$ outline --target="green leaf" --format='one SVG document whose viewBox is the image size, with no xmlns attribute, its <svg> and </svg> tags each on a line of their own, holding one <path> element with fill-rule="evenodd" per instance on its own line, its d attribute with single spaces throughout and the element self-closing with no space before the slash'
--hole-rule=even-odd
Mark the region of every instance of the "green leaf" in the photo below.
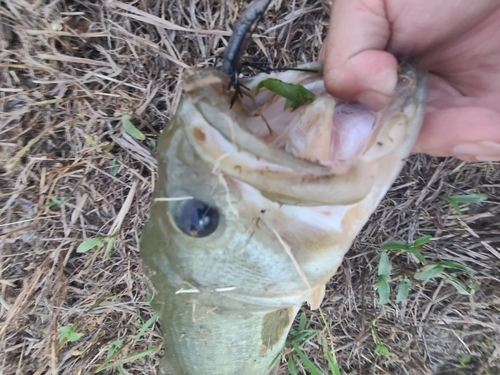
<svg viewBox="0 0 500 375">
<path fill-rule="evenodd" d="M 59 339 L 61 340 L 65 339 L 70 342 L 74 342 L 80 339 L 83 335 L 83 333 L 79 333 L 75 331 L 74 332 L 74 327 L 73 325 L 69 325 L 67 326 L 63 326 L 58 329 L 59 335 Z"/>
<path fill-rule="evenodd" d="M 445 268 L 455 269 L 460 270 L 471 275 L 473 275 L 477 273 L 474 269 L 461 263 L 447 260 L 448 261 L 440 261 L 437 263 Z"/>
<path fill-rule="evenodd" d="M 121 166 L 117 159 L 113 159 L 110 164 L 111 164 L 111 172 L 112 176 L 116 176 L 117 175 L 119 171 Z"/>
<path fill-rule="evenodd" d="M 113 342 L 112 342 L 110 347 L 107 353 L 107 358 L 109 358 L 113 356 L 118 349 L 122 346 L 123 342 L 123 340 L 117 340 Z"/>
<path fill-rule="evenodd" d="M 299 331 L 304 331 L 306 326 L 307 320 L 305 313 L 302 313 L 300 317 L 299 324 Z"/>
<path fill-rule="evenodd" d="M 42 206 L 45 208 L 48 208 L 55 205 L 60 205 L 64 202 L 63 201 L 55 197 L 51 197 L 51 201 Z"/>
<path fill-rule="evenodd" d="M 153 325 L 157 320 L 158 318 L 158 314 L 155 314 L 152 316 L 143 324 L 138 333 L 134 339 L 132 345 L 133 346 L 137 343 L 141 336 L 145 333 L 147 329 Z"/>
<path fill-rule="evenodd" d="M 405 301 L 408 297 L 411 286 L 411 282 L 406 276 L 399 284 L 396 299 L 398 302 Z"/>
<path fill-rule="evenodd" d="M 459 361 L 459 362 L 462 367 L 466 367 L 469 362 L 470 362 L 471 358 L 469 355 L 465 354 L 464 354 L 460 356 Z"/>
<path fill-rule="evenodd" d="M 154 152 L 156 152 L 157 147 L 157 143 L 156 140 L 152 139 L 150 139 L 149 144 L 150 149 Z"/>
<path fill-rule="evenodd" d="M 427 280 L 438 276 L 442 274 L 444 270 L 444 267 L 438 264 L 431 264 L 424 266 L 422 270 L 414 275 L 415 279 L 420 280 Z"/>
<path fill-rule="evenodd" d="M 468 204 L 475 203 L 479 203 L 483 201 L 489 197 L 485 194 L 471 194 L 467 195 L 462 195 L 444 196 L 440 197 L 449 203 L 454 209 L 458 215 L 462 215 L 461 209 L 458 204 L 461 203 Z"/>
<path fill-rule="evenodd" d="M 257 89 L 257 94 L 261 88 L 264 87 L 273 92 L 287 99 L 286 100 L 284 109 L 292 108 L 292 111 L 303 105 L 311 102 L 315 99 L 315 95 L 304 87 L 300 85 L 288 83 L 282 81 L 278 79 L 273 78 L 269 78 L 262 81 L 258 84 Z"/>
<path fill-rule="evenodd" d="M 417 248 L 419 244 L 423 244 L 427 242 L 427 237 L 433 238 L 430 236 L 425 236 L 418 239 L 414 244 L 410 244 L 404 241 L 391 241 L 381 245 L 381 250 L 386 251 L 398 251 L 407 252 L 412 254 L 418 259 L 420 263 L 424 264 L 426 263 L 425 259 L 421 253 Z"/>
<path fill-rule="evenodd" d="M 88 145 L 89 144 L 90 146 L 94 146 L 96 145 L 96 141 L 90 136 L 86 136 L 85 139 Z"/>
<path fill-rule="evenodd" d="M 88 239 L 84 241 L 79 245 L 77 249 L 77 253 L 84 253 L 90 250 L 95 247 L 96 247 L 100 248 L 104 246 L 104 244 L 101 237 L 94 237 Z"/>
<path fill-rule="evenodd" d="M 409 249 L 409 245 L 407 242 L 403 241 L 390 241 L 380 246 L 381 250 L 400 251 L 405 251 Z"/>
<path fill-rule="evenodd" d="M 116 241 L 116 237 L 114 236 L 112 237 L 108 237 L 107 240 L 107 244 L 105 253 L 104 258 L 106 260 L 110 258 L 112 250 L 113 250 Z"/>
<path fill-rule="evenodd" d="M 292 356 L 289 356 L 287 363 L 288 370 L 290 374 L 291 375 L 298 375 L 298 371 L 296 365 Z"/>
<path fill-rule="evenodd" d="M 276 363 L 280 357 L 281 355 L 281 353 L 278 353 L 273 360 L 268 367 L 268 369 L 272 369 L 273 367 Z"/>
<path fill-rule="evenodd" d="M 421 264 L 425 264 L 426 262 L 426 261 L 421 252 L 415 248 L 410 248 L 412 249 L 407 250 L 407 252 L 413 254 L 418 260 Z"/>
<path fill-rule="evenodd" d="M 382 251 L 380 257 L 380 259 L 378 267 L 378 275 L 381 276 L 390 276 L 392 266 L 389 259 L 388 255 L 386 251 Z"/>
<path fill-rule="evenodd" d="M 446 199 L 455 201 L 457 203 L 464 203 L 468 204 L 475 203 L 479 203 L 487 199 L 488 198 L 487 194 L 471 194 L 467 195 L 459 195 L 447 196 L 445 197 Z"/>
<path fill-rule="evenodd" d="M 472 295 L 478 290 L 477 286 L 473 284 L 471 285 L 467 284 L 467 283 L 460 280 L 456 277 L 445 272 L 443 274 L 446 278 L 455 288 L 460 294 L 465 295 Z"/>
<path fill-rule="evenodd" d="M 331 371 L 333 375 L 341 375 L 340 369 L 336 360 L 335 354 L 331 351 L 329 349 L 325 339 L 323 338 L 322 343 L 323 341 L 323 351 L 329 365 Z"/>
<path fill-rule="evenodd" d="M 375 353 L 378 355 L 383 355 L 389 357 L 390 357 L 390 353 L 387 347 L 384 345 L 380 343 L 376 345 Z"/>
<path fill-rule="evenodd" d="M 429 242 L 432 238 L 433 237 L 429 235 L 425 235 L 421 237 L 414 241 L 413 246 L 415 247 L 419 247 Z"/>
<path fill-rule="evenodd" d="M 293 337 L 289 342 L 289 343 L 293 343 L 294 342 L 300 344 L 301 344 L 305 341 L 309 340 L 316 335 L 317 331 L 318 330 L 314 330 L 308 329 L 310 330 L 304 329 L 306 330 L 298 331 L 291 331 L 289 335 Z"/>
<path fill-rule="evenodd" d="M 304 367 L 309 371 L 310 375 L 323 375 L 321 371 L 316 367 L 313 362 L 310 361 L 307 357 L 300 349 L 296 343 L 293 344 L 293 345 L 295 353 L 297 354 L 301 361 Z"/>
<path fill-rule="evenodd" d="M 390 287 L 387 280 L 387 276 L 380 275 L 377 281 L 374 285 L 374 286 L 377 290 L 379 295 L 379 303 L 382 305 L 386 304 L 389 300 L 390 294 Z"/>
<path fill-rule="evenodd" d="M 124 358 L 117 360 L 116 362 L 104 365 L 97 368 L 94 373 L 98 373 L 113 367 L 120 366 L 126 363 L 135 361 L 136 360 L 153 354 L 160 350 L 161 348 L 159 345 L 158 347 L 154 347 L 138 353 L 135 353 Z"/>
<path fill-rule="evenodd" d="M 121 119 L 122 120 L 122 124 L 125 131 L 127 133 L 131 136 L 139 140 L 143 140 L 146 138 L 144 134 L 134 126 L 130 119 L 131 118 L 127 115 L 123 115 Z"/>
</svg>

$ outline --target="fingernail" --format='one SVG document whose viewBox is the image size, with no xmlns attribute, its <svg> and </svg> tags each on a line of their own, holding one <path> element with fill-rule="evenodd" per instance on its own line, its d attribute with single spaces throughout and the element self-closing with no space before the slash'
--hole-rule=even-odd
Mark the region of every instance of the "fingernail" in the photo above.
<svg viewBox="0 0 500 375">
<path fill-rule="evenodd" d="M 373 110 L 377 111 L 383 109 L 388 105 L 390 98 L 391 97 L 380 92 L 369 90 L 371 91 L 365 91 L 360 94 L 357 99 L 359 102 L 369 107 Z"/>
<path fill-rule="evenodd" d="M 477 161 L 500 161 L 500 144 L 495 142 L 489 141 L 481 141 L 477 142 L 467 142 L 461 143 L 455 146 L 452 151 L 454 155 L 463 155 L 470 156 L 474 157 Z"/>
</svg>

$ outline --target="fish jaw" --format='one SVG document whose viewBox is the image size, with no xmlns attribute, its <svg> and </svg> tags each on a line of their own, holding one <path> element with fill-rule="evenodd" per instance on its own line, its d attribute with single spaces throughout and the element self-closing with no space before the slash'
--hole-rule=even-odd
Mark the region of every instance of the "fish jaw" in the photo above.
<svg viewBox="0 0 500 375">
<path fill-rule="evenodd" d="M 318 307 L 324 295 L 325 284 L 336 272 L 353 241 L 400 172 L 415 140 L 422 121 L 426 79 L 403 67 L 397 93 L 390 106 L 375 115 L 362 108 L 355 116 L 372 120 L 371 131 L 354 150 L 334 150 L 330 155 L 355 153 L 354 157 L 345 163 L 339 158 L 333 161 L 308 155 L 308 145 L 301 145 L 291 138 L 285 139 L 283 148 L 271 148 L 271 141 L 249 125 L 256 124 L 257 111 L 279 109 L 281 99 L 264 90 L 250 101 L 241 100 L 230 110 L 230 93 L 225 91 L 226 78 L 211 69 L 192 71 L 186 79 L 185 94 L 173 119 L 161 135 L 158 146 L 159 175 L 153 199 L 191 196 L 217 208 L 220 216 L 220 224 L 214 233 L 204 238 L 191 238 L 178 229 L 174 217 L 181 204 L 176 201 L 156 201 L 151 208 L 151 214 L 141 238 L 141 252 L 154 293 L 153 306 L 158 313 L 164 336 L 166 353 L 161 367 L 166 375 L 193 375 L 202 373 L 210 375 L 251 374 L 266 375 L 272 371 L 271 364 L 283 347 L 291 323 L 302 303 L 308 301 L 312 308 Z M 319 73 L 300 76 L 295 82 L 316 90 L 317 96 L 326 95 Z M 332 98 L 326 100 L 334 122 L 340 112 L 353 110 L 353 104 L 338 102 Z M 346 143 L 341 133 L 350 129 L 349 120 L 330 132 Z M 246 85 L 251 89 L 267 76 L 262 74 Z M 284 80 L 293 79 L 295 72 L 273 75 Z M 282 111 L 287 120 L 301 114 Z M 290 133 L 303 130 L 300 123 Z M 287 141 L 295 151 L 286 150 Z"/>
</svg>

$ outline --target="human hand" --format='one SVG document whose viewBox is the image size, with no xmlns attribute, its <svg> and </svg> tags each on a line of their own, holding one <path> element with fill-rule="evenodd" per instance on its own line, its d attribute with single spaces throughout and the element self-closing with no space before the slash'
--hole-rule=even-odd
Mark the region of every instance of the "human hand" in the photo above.
<svg viewBox="0 0 500 375">
<path fill-rule="evenodd" d="M 414 57 L 421 67 L 430 72 L 428 101 L 422 129 L 413 151 L 439 156 L 453 156 L 466 161 L 500 160 L 500 3 L 496 0 L 404 0 L 333 0 L 329 34 L 324 43 L 321 55 L 325 62 L 325 83 L 327 91 L 333 96 L 358 101 L 376 110 L 386 105 L 395 87 L 397 79 L 397 63 L 394 53 Z"/>
</svg>

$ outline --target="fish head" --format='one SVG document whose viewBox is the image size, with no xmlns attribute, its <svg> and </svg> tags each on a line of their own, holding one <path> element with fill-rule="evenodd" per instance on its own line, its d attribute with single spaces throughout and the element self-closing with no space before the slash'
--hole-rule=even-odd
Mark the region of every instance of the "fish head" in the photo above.
<svg viewBox="0 0 500 375">
<path fill-rule="evenodd" d="M 300 67 L 306 70 L 258 75 L 241 81 L 242 93 L 236 98 L 228 77 L 214 68 L 192 69 L 184 77 L 183 95 L 174 117 L 161 135 L 158 145 L 158 173 L 150 216 L 141 239 L 141 253 L 156 295 L 156 308 L 162 316 L 166 342 L 174 351 L 168 358 L 173 374 L 222 373 L 202 367 L 217 351 L 228 346 L 246 351 L 241 364 L 236 365 L 233 358 L 227 374 L 268 373 L 248 366 L 248 362 L 268 364 L 281 349 L 294 316 L 304 300 L 317 309 L 324 295 L 325 285 L 336 272 L 350 246 L 402 169 L 420 130 L 426 93 L 426 75 L 410 65 L 401 65 L 398 84 L 392 102 L 380 112 L 374 112 L 358 103 L 343 102 L 332 97 L 325 90 L 320 62 Z M 261 82 L 271 78 L 299 85 L 313 93 L 315 98 L 294 109 L 286 108 L 286 99 L 261 86 Z M 210 332 L 205 338 L 211 349 L 197 349 L 205 328 Z M 180 318 L 173 327 L 174 315 Z"/>
</svg>

